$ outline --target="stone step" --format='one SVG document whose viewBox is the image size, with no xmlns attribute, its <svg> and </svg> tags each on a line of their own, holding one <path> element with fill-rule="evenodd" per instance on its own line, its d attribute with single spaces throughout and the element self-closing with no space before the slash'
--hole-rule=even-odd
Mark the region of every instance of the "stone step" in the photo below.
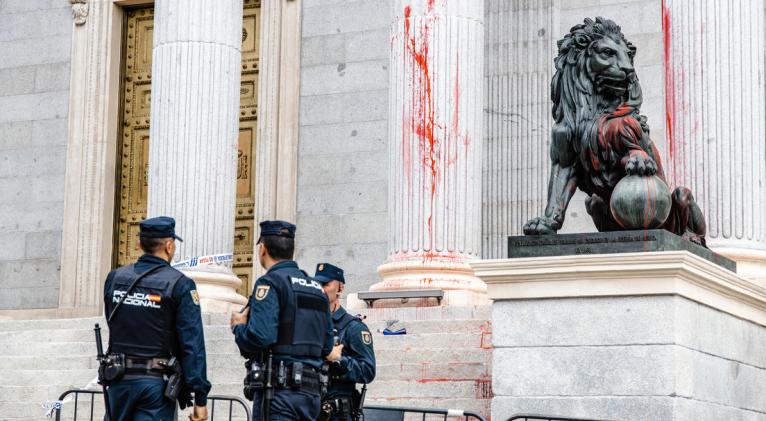
<svg viewBox="0 0 766 421">
<path fill-rule="evenodd" d="M 418 307 L 396 308 L 379 308 L 356 310 L 349 310 L 353 314 L 362 314 L 366 317 L 365 321 L 369 326 L 378 321 L 383 322 L 387 320 L 401 320 L 413 325 L 425 321 L 448 321 L 452 323 L 463 321 L 485 321 L 491 319 L 491 306 L 480 306 L 478 307 Z M 92 329 L 95 323 L 99 323 L 103 327 L 107 326 L 104 317 L 90 317 L 89 318 L 55 319 L 23 320 L 0 320 L 0 332 L 26 330 L 88 329 Z M 230 315 L 222 313 L 203 314 L 203 324 L 208 325 L 228 326 Z"/>
<path fill-rule="evenodd" d="M 397 335 L 384 335 L 373 332 L 373 341 L 375 350 L 394 349 L 400 350 L 415 349 L 449 348 L 466 349 L 481 349 L 491 343 L 491 339 L 488 334 L 473 333 L 432 333 Z"/>
<path fill-rule="evenodd" d="M 455 363 L 436 363 L 398 364 L 392 363 L 382 364 L 378 364 L 376 368 L 376 381 L 397 380 L 411 381 L 418 380 L 432 380 L 436 379 L 445 380 L 460 380 L 487 379 L 491 376 L 490 369 L 484 362 L 460 363 Z"/>
<path fill-rule="evenodd" d="M 418 350 L 430 350 L 434 348 L 473 349 L 484 349 L 490 340 L 488 335 L 444 333 L 429 333 L 423 334 L 388 336 L 373 333 L 373 340 L 376 351 L 395 350 L 399 351 Z M 39 342 L 28 341 L 3 343 L 0 347 L 0 357 L 21 355 L 45 357 L 55 356 L 96 355 L 95 340 L 69 341 L 56 339 L 51 341 L 42 338 Z M 232 337 L 216 339 L 211 337 L 206 339 L 206 350 L 210 353 L 229 353 L 238 354 L 238 350 Z M 77 333 L 70 334 L 62 332 L 63 340 Z"/>
<path fill-rule="evenodd" d="M 86 343 L 84 342 L 45 342 L 33 345 L 26 343 L 16 343 L 4 344 L 0 349 L 0 358 L 23 355 L 44 358 L 57 358 L 60 356 L 96 356 L 96 348 L 93 342 Z"/>
<path fill-rule="evenodd" d="M 366 317 L 364 321 L 368 324 L 375 321 L 400 320 L 409 322 L 420 321 L 443 321 L 470 320 L 482 320 L 486 321 L 491 319 L 491 306 L 461 307 L 434 307 L 415 307 L 359 309 L 359 310 L 350 309 L 347 311 L 353 315 L 360 314 Z M 228 325 L 230 316 L 229 314 L 218 313 L 212 314 L 203 315 L 208 318 L 204 321 L 209 324 Z"/>
<path fill-rule="evenodd" d="M 105 328 L 106 322 L 103 317 L 94 317 L 90 318 L 58 319 L 24 320 L 0 320 L 0 332 L 38 330 L 45 330 L 50 331 L 66 329 L 93 329 L 95 323 L 99 323 L 102 328 Z"/>
<path fill-rule="evenodd" d="M 440 320 L 418 320 L 414 321 L 400 321 L 397 326 L 406 328 L 408 334 L 439 333 L 474 333 L 479 334 L 491 332 L 490 322 L 483 320 L 458 320 L 447 322 Z M 375 332 L 379 332 L 387 327 L 386 321 L 372 321 L 366 323 L 371 331 Z"/>
<path fill-rule="evenodd" d="M 489 364 L 491 361 L 491 350 L 481 349 L 472 349 L 470 350 L 454 348 L 436 348 L 414 349 L 380 349 L 376 348 L 375 351 L 377 363 L 380 364 L 384 362 L 399 363 L 425 363 L 432 362 L 437 360 L 442 363 L 455 362 L 481 362 Z"/>
<path fill-rule="evenodd" d="M 57 356 L 54 358 L 49 358 L 26 356 L 3 356 L 0 360 L 0 370 L 9 369 L 39 369 L 43 370 L 48 369 L 58 369 L 62 371 L 73 369 L 87 368 L 95 370 L 98 365 L 95 355 L 90 356 Z"/>
<path fill-rule="evenodd" d="M 364 402 L 369 406 L 371 405 L 385 407 L 391 407 L 395 406 L 400 407 L 420 408 L 443 409 L 453 409 L 489 415 L 491 406 L 491 399 L 453 398 L 427 399 L 419 399 L 401 398 L 389 399 L 369 398 Z M 405 418 L 408 419 L 422 419 L 418 417 Z M 463 418 L 453 418 L 456 420 L 463 420 Z M 439 419 L 441 418 L 430 417 L 429 419 Z"/>
</svg>

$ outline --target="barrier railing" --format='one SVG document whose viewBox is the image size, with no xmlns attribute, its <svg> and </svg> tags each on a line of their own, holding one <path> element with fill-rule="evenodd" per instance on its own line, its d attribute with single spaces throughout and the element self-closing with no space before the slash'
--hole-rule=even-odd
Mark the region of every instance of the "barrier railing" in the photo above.
<svg viewBox="0 0 766 421">
<path fill-rule="evenodd" d="M 476 420 L 477 421 L 485 421 L 484 417 L 472 412 L 453 409 L 431 409 L 406 407 L 378 406 L 365 405 L 363 413 L 363 421 L 399 421 L 415 419 L 412 415 L 420 415 L 422 420 L 427 420 L 440 419 L 447 420 L 451 418 L 461 418 L 466 421 Z"/>
<path fill-rule="evenodd" d="M 57 401 L 58 405 L 54 410 L 56 421 L 62 421 L 62 411 L 65 407 L 70 408 L 74 417 L 66 419 L 72 421 L 89 420 L 89 421 L 102 420 L 104 415 L 96 413 L 96 407 L 95 403 L 97 399 L 101 399 L 102 391 L 98 390 L 91 390 L 73 389 L 62 393 Z M 237 420 L 252 421 L 252 416 L 250 406 L 242 399 L 237 397 L 221 395 L 209 395 L 208 402 L 209 421 L 222 420 L 222 419 L 230 421 Z M 78 414 L 84 416 L 83 412 L 88 413 L 87 418 L 78 418 Z M 63 403 L 70 395 L 72 398 L 72 402 Z M 90 399 L 81 399 L 81 395 L 88 395 Z M 221 410 L 227 416 L 220 415 L 216 419 L 216 413 L 221 414 Z M 242 410 L 235 411 L 236 406 L 241 406 Z"/>
</svg>

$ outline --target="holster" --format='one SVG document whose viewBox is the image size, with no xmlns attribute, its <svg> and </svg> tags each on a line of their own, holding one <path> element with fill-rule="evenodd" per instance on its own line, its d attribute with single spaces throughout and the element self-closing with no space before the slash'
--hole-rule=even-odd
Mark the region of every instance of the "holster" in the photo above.
<svg viewBox="0 0 766 421">
<path fill-rule="evenodd" d="M 106 358 L 101 360 L 99 364 L 98 375 L 99 381 L 102 385 L 109 386 L 120 380 L 125 375 L 126 367 L 124 354 L 116 353 L 108 355 Z"/>
<path fill-rule="evenodd" d="M 353 398 L 341 397 L 333 399 L 328 399 L 323 401 L 320 410 L 320 415 L 318 419 L 324 419 L 321 417 L 325 416 L 327 420 L 331 419 L 334 415 L 341 419 L 345 419 L 355 413 Z"/>
<path fill-rule="evenodd" d="M 243 391 L 245 398 L 252 401 L 256 392 L 264 389 L 266 385 L 265 370 L 265 364 L 252 360 L 248 360 L 245 364 L 247 371 L 244 381 L 244 389 Z"/>
<path fill-rule="evenodd" d="M 172 401 L 178 401 L 181 408 L 182 409 L 192 405 L 191 395 L 188 390 L 186 390 L 183 380 L 183 372 L 181 364 L 176 357 L 171 357 L 166 364 L 164 364 L 168 378 L 164 393 L 164 397 Z"/>
</svg>

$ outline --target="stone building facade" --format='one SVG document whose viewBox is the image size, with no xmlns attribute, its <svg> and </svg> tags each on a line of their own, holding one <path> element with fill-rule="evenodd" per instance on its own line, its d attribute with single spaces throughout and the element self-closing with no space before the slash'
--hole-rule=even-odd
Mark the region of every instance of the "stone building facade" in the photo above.
<svg viewBox="0 0 766 421">
<path fill-rule="evenodd" d="M 477 178 L 458 190 L 480 188 L 480 200 L 466 196 L 450 205 L 475 200 L 481 202 L 454 221 L 474 227 L 477 244 L 466 258 L 496 258 L 505 256 L 505 236 L 518 234 L 524 221 L 542 210 L 548 173 L 549 88 L 556 40 L 581 19 L 601 15 L 615 20 L 638 49 L 636 64 L 652 135 L 667 160 L 674 183 L 691 185 L 708 216 L 710 244 L 740 261 L 746 276 L 762 282 L 766 248 L 766 225 L 761 221 L 766 200 L 763 74 L 763 5 L 752 0 L 734 5 L 715 0 L 698 0 L 691 7 L 683 2 L 654 0 L 508 1 L 471 2 L 455 16 L 449 7 L 439 13 L 467 29 L 440 37 L 439 49 L 455 40 L 481 43 L 455 60 L 482 86 L 466 87 L 478 100 L 457 104 L 461 111 L 482 113 L 470 130 L 478 131 Z M 127 65 L 151 65 L 152 49 L 138 31 L 154 36 L 158 10 L 150 0 L 6 0 L 0 3 L 0 124 L 0 184 L 4 199 L 0 209 L 0 310 L 4 316 L 89 314 L 98 311 L 98 281 L 113 266 L 134 257 L 130 234 L 151 203 L 152 170 L 143 179 L 138 167 L 151 165 L 152 152 L 135 147 L 164 123 L 148 122 L 148 110 L 155 111 L 157 78 L 127 81 L 141 72 Z M 409 2 L 354 0 L 243 1 L 243 29 L 241 47 L 237 204 L 232 208 L 234 232 L 231 250 L 192 246 L 183 258 L 234 251 L 234 273 L 245 282 L 238 287 L 243 294 L 257 269 L 252 262 L 252 223 L 259 218 L 281 217 L 298 223 L 298 261 L 308 269 L 320 261 L 333 261 L 348 270 L 352 292 L 366 290 L 387 277 L 383 264 L 396 254 L 396 174 L 397 104 L 407 69 L 397 66 L 395 39 L 405 35 L 397 24 Z M 580 197 L 576 196 L 563 229 L 569 233 L 594 230 Z M 726 30 L 721 16 L 749 23 L 725 40 L 715 37 Z M 475 240 L 465 239 L 451 245 L 425 245 L 425 251 L 452 252 Z M 186 6 L 168 2 L 170 18 Z M 132 123 L 126 118 L 130 111 L 147 114 Z M 216 11 L 204 4 L 197 13 L 215 15 Z M 748 71 L 734 71 L 729 62 L 742 63 Z M 131 44 L 144 56 L 128 57 Z M 161 159 L 171 160 L 185 152 L 177 150 Z M 156 189 L 158 199 L 175 192 Z M 439 74 L 447 76 L 453 67 L 444 65 Z"/>
<path fill-rule="evenodd" d="M 137 221 L 160 214 L 176 216 L 183 238 L 176 258 L 199 286 L 215 367 L 224 367 L 237 358 L 222 312 L 243 302 L 260 270 L 253 256 L 258 220 L 277 218 L 297 222 L 297 261 L 308 271 L 324 260 L 346 268 L 350 306 L 364 306 L 352 293 L 401 289 L 442 289 L 442 308 L 366 308 L 373 330 L 393 317 L 412 322 L 408 336 L 375 335 L 380 377 L 370 388 L 372 402 L 465 407 L 498 418 L 529 411 L 618 419 L 764 419 L 766 327 L 766 97 L 764 89 L 764 2 L 749 0 L 0 0 L 0 319 L 11 319 L 0 333 L 0 368 L 13 383 L 3 393 L 17 393 L 0 407 L 25 420 L 33 399 L 44 399 L 92 379 L 90 327 L 100 316 L 102 282 L 108 270 L 137 258 Z M 739 263 L 736 275 L 685 251 L 505 260 L 508 235 L 519 235 L 524 221 L 543 212 L 549 174 L 550 88 L 557 40 L 586 17 L 614 19 L 638 50 L 635 62 L 652 137 L 662 153 L 671 184 L 690 186 L 707 217 L 709 246 Z M 595 231 L 579 192 L 570 206 L 562 233 Z M 240 392 L 239 371 L 210 370 L 217 390 Z M 39 368 L 35 355 L 78 352 L 76 361 L 67 353 Z M 38 343 L 45 330 L 59 330 L 58 342 Z M 50 377 L 13 372 L 20 366 Z M 450 356 L 449 362 L 433 360 L 432 352 Z"/>
</svg>

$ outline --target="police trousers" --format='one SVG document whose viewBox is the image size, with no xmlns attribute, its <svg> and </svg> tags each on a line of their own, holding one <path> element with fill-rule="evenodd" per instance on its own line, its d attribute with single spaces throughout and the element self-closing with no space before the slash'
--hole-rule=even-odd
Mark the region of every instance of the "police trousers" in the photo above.
<svg viewBox="0 0 766 421">
<path fill-rule="evenodd" d="M 271 421 L 315 421 L 319 415 L 320 409 L 320 396 L 316 394 L 301 390 L 281 389 L 275 389 L 274 396 L 270 408 L 270 417 Z M 263 392 L 256 392 L 253 401 L 253 421 L 261 421 L 261 405 L 263 396 Z"/>
<path fill-rule="evenodd" d="M 119 381 L 107 389 L 113 421 L 174 421 L 176 406 L 175 402 L 166 399 L 163 394 L 166 382 L 161 378 L 146 377 Z"/>
</svg>

